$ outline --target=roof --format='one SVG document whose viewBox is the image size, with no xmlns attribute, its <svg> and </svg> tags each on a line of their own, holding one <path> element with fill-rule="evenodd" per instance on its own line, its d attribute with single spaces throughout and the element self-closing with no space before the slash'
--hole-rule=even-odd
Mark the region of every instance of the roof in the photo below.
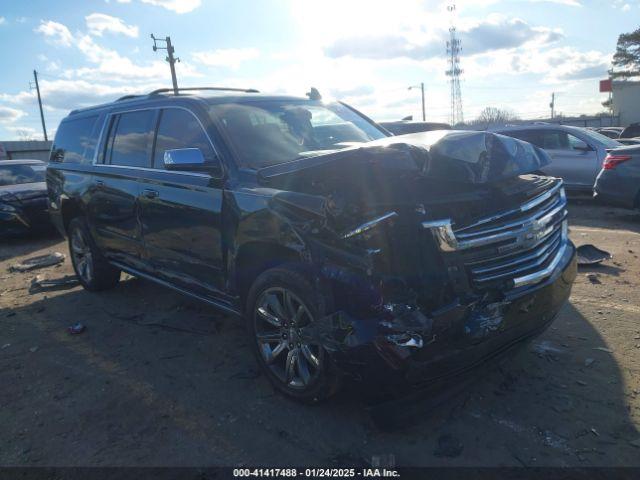
<svg viewBox="0 0 640 480">
<path fill-rule="evenodd" d="M 537 124 L 514 125 L 491 127 L 489 131 L 499 132 L 508 131 L 535 130 L 545 130 L 549 129 L 551 130 L 566 129 L 572 131 L 583 130 L 583 127 L 579 127 L 570 125 L 535 123 Z"/>
<path fill-rule="evenodd" d="M 308 97 L 303 97 L 280 95 L 261 93 L 254 89 L 245 89 L 214 87 L 203 87 L 201 88 L 190 88 L 180 89 L 179 95 L 175 95 L 171 89 L 162 89 L 151 92 L 147 94 L 135 95 L 128 95 L 109 103 L 73 110 L 70 115 L 93 112 L 93 111 L 108 108 L 115 106 L 132 105 L 139 105 L 153 103 L 159 101 L 165 102 L 189 100 L 200 101 L 210 104 L 215 103 L 239 103 L 266 100 L 308 101 Z"/>
<path fill-rule="evenodd" d="M 22 160 L 0 160 L 0 166 L 9 165 L 45 165 L 46 163 L 42 161 L 38 160 L 24 159 L 20 159 Z"/>
</svg>

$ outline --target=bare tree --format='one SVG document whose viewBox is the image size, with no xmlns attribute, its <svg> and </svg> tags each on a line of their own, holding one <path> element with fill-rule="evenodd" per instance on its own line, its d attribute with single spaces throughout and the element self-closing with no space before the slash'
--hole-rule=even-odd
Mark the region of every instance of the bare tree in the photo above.
<svg viewBox="0 0 640 480">
<path fill-rule="evenodd" d="M 482 110 L 477 118 L 467 124 L 471 126 L 483 126 L 485 129 L 492 125 L 503 125 L 507 123 L 519 120 L 519 117 L 511 110 L 494 107 L 487 107 Z"/>
</svg>

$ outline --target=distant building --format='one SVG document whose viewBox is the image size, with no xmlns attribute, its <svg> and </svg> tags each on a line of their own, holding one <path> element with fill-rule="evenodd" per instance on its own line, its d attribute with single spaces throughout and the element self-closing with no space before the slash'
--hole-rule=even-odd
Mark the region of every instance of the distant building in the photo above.
<svg viewBox="0 0 640 480">
<path fill-rule="evenodd" d="M 51 141 L 0 141 L 0 160 L 19 159 L 35 159 L 37 160 L 48 161 L 52 143 Z"/>
<path fill-rule="evenodd" d="M 636 122 L 640 122 L 640 81 L 614 81 L 612 84 L 612 104 L 614 116 L 619 116 L 619 125 L 624 127 Z"/>
</svg>

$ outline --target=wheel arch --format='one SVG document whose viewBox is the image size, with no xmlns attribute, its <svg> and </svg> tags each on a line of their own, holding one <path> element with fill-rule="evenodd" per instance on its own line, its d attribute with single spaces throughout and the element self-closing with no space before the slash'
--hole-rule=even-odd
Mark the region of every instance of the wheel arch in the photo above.
<svg viewBox="0 0 640 480">
<path fill-rule="evenodd" d="M 285 264 L 302 264 L 303 260 L 300 252 L 292 248 L 274 242 L 264 241 L 252 241 L 242 245 L 238 250 L 234 264 L 234 276 L 235 287 L 243 305 L 251 286 L 257 277 L 266 270 Z"/>
</svg>

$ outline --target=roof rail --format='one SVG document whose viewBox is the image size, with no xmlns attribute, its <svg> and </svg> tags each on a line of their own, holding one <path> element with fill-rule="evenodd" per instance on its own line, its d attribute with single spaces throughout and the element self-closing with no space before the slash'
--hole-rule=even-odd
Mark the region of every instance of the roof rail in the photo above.
<svg viewBox="0 0 640 480">
<path fill-rule="evenodd" d="M 259 91 L 255 89 L 232 88 L 230 87 L 189 87 L 185 88 L 177 88 L 178 92 L 185 91 L 196 91 L 200 90 L 221 91 L 232 91 L 248 93 L 259 93 Z M 148 94 L 149 96 L 158 94 L 163 93 L 169 93 L 174 92 L 174 88 L 163 88 L 152 91 Z"/>
<path fill-rule="evenodd" d="M 137 94 L 130 94 L 121 97 L 116 100 L 117 101 L 122 101 L 140 97 L 143 95 Z"/>
</svg>

